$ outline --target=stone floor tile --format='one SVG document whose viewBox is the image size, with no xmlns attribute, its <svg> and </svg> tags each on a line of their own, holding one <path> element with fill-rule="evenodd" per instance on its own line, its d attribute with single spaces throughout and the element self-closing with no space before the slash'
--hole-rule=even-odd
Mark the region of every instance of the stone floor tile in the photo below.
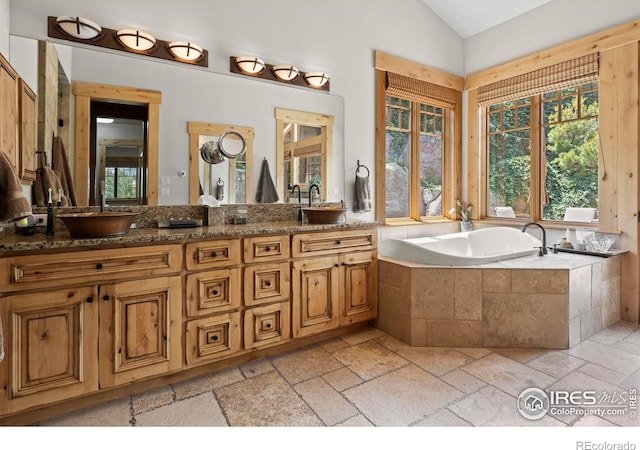
<svg viewBox="0 0 640 450">
<path fill-rule="evenodd" d="M 479 391 L 457 402 L 449 407 L 451 411 L 461 418 L 475 426 L 563 426 L 563 423 L 551 417 L 547 416 L 535 421 L 524 418 L 517 410 L 517 399 L 498 389 L 492 386 L 488 386 Z"/>
<path fill-rule="evenodd" d="M 624 379 L 623 381 L 619 383 L 620 387 L 624 388 L 625 389 L 635 389 L 640 392 L 640 370 L 638 370 Z"/>
<path fill-rule="evenodd" d="M 132 395 L 132 409 L 134 415 L 142 413 L 172 403 L 174 399 L 174 395 L 171 386 L 165 386 L 139 394 Z"/>
<path fill-rule="evenodd" d="M 336 359 L 346 366 L 364 380 L 370 380 L 409 364 L 409 362 L 376 342 L 372 341 L 368 341 L 363 343 L 341 350 L 333 354 Z"/>
<path fill-rule="evenodd" d="M 491 348 L 492 351 L 519 362 L 525 364 L 542 355 L 548 352 L 550 350 L 537 349 L 515 348 Z"/>
<path fill-rule="evenodd" d="M 368 329 L 343 336 L 341 338 L 344 342 L 351 346 L 359 344 L 380 337 L 387 335 L 382 331 L 373 327 L 366 328 Z"/>
<path fill-rule="evenodd" d="M 130 397 L 116 400 L 85 409 L 63 416 L 38 423 L 41 426 L 66 427 L 118 427 L 131 426 L 131 414 Z"/>
<path fill-rule="evenodd" d="M 460 369 L 457 369 L 442 376 L 441 379 L 464 393 L 469 394 L 479 390 L 487 386 L 487 383 L 467 373 Z"/>
<path fill-rule="evenodd" d="M 326 425 L 331 426 L 344 421 L 359 414 L 359 412 L 341 395 L 328 384 L 324 379 L 317 377 L 295 385 L 294 389 L 301 395 L 303 399 Z"/>
<path fill-rule="evenodd" d="M 412 426 L 422 426 L 445 427 L 450 427 L 471 426 L 471 424 L 453 413 L 447 409 L 441 409 L 432 415 L 420 421 Z"/>
<path fill-rule="evenodd" d="M 640 346 L 640 329 L 639 331 L 635 331 L 635 332 L 626 337 L 625 337 L 623 341 L 629 343 Z"/>
<path fill-rule="evenodd" d="M 378 337 L 375 341 L 383 346 L 396 353 L 403 349 L 414 348 L 409 345 L 389 335 Z"/>
<path fill-rule="evenodd" d="M 545 388 L 557 380 L 552 377 L 518 362 L 498 354 L 491 354 L 466 366 L 462 370 L 516 397 L 525 389 L 531 387 Z"/>
<path fill-rule="evenodd" d="M 469 356 L 470 356 L 475 359 L 479 359 L 493 352 L 489 349 L 485 348 L 455 348 L 455 350 L 456 350 Z"/>
<path fill-rule="evenodd" d="M 578 369 L 579 372 L 583 373 L 601 381 L 614 385 L 619 385 L 626 377 L 626 375 L 603 367 L 592 363 L 588 363 Z"/>
<path fill-rule="evenodd" d="M 319 426 L 323 424 L 309 407 L 277 372 L 272 371 L 234 384 L 214 389 L 220 405 L 227 418 L 229 425 L 234 426 Z"/>
<path fill-rule="evenodd" d="M 319 346 L 313 346 L 296 350 L 272 357 L 271 361 L 274 366 L 289 383 L 296 384 L 305 380 L 320 376 L 343 367 L 343 365 L 332 355 Z"/>
<path fill-rule="evenodd" d="M 561 378 L 567 375 L 572 371 L 577 369 L 585 364 L 585 361 L 574 357 L 560 351 L 550 351 L 529 362 L 528 366 L 545 373 L 557 379 Z"/>
<path fill-rule="evenodd" d="M 345 391 L 343 393 L 375 426 L 406 426 L 416 422 L 426 416 L 462 397 L 464 394 L 414 365 L 409 365 Z"/>
<path fill-rule="evenodd" d="M 422 347 L 409 347 L 398 350 L 397 353 L 404 358 L 437 376 L 441 376 L 445 373 L 450 372 L 475 360 L 471 357 L 454 349 L 446 348 Z"/>
<path fill-rule="evenodd" d="M 606 345 L 612 345 L 620 341 L 634 332 L 637 327 L 628 322 L 619 322 L 590 337 L 589 339 Z"/>
<path fill-rule="evenodd" d="M 575 427 L 611 427 L 616 425 L 600 417 L 588 415 L 589 416 L 584 416 L 578 419 L 572 426 Z"/>
<path fill-rule="evenodd" d="M 272 364 L 268 359 L 264 358 L 260 358 L 240 365 L 239 369 L 244 377 L 249 378 L 261 375 L 275 370 Z"/>
<path fill-rule="evenodd" d="M 228 385 L 246 379 L 237 367 L 232 367 L 209 374 L 174 384 L 173 389 L 175 393 L 175 400 L 178 401 L 201 394 L 205 392 L 212 392 L 214 388 Z"/>
<path fill-rule="evenodd" d="M 591 340 L 587 340 L 566 351 L 568 354 L 628 375 L 640 369 L 640 356 L 634 355 L 615 348 Z"/>
<path fill-rule="evenodd" d="M 357 415 L 340 423 L 334 426 L 339 427 L 373 427 L 373 424 L 369 421 L 362 415 Z"/>
<path fill-rule="evenodd" d="M 360 377 L 347 368 L 342 368 L 335 371 L 326 374 L 322 376 L 333 388 L 340 392 L 360 384 L 364 381 Z"/>
<path fill-rule="evenodd" d="M 632 343 L 623 340 L 614 344 L 613 347 L 620 350 L 636 355 L 640 356 L 640 345 L 636 345 Z"/>
<path fill-rule="evenodd" d="M 212 392 L 208 392 L 180 401 L 139 414 L 135 415 L 135 427 L 153 426 L 172 427 L 218 426 L 228 426 L 225 418 Z"/>
<path fill-rule="evenodd" d="M 330 353 L 346 348 L 350 345 L 346 343 L 346 342 L 339 338 L 335 338 L 319 343 L 319 344 L 324 350 Z"/>
</svg>

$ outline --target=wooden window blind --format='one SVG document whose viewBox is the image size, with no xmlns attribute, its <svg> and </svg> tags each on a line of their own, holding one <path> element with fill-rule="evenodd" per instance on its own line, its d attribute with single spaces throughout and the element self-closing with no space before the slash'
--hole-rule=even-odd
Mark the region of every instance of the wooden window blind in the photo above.
<svg viewBox="0 0 640 450">
<path fill-rule="evenodd" d="M 416 102 L 425 104 L 428 103 L 433 105 L 451 109 L 455 109 L 456 97 L 457 91 L 453 89 L 409 77 L 391 72 L 387 72 L 386 91 L 387 95 L 403 98 Z"/>
<path fill-rule="evenodd" d="M 598 80 L 599 68 L 599 53 L 594 53 L 514 77 L 492 83 L 479 87 L 478 92 L 478 102 L 481 107 L 526 97 L 566 87 L 579 85 Z"/>
</svg>

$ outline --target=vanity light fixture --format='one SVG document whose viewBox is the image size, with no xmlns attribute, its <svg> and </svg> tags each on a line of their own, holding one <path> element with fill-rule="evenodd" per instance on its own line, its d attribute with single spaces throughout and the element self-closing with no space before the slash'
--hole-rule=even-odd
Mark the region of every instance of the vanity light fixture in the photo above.
<svg viewBox="0 0 640 450">
<path fill-rule="evenodd" d="M 171 53 L 179 60 L 193 62 L 198 60 L 202 57 L 203 53 L 203 49 L 199 46 L 191 42 L 181 42 L 176 41 L 168 43 L 168 47 Z"/>
<path fill-rule="evenodd" d="M 61 16 L 56 19 L 57 26 L 68 35 L 78 39 L 87 40 L 95 39 L 101 35 L 102 29 L 98 24 L 83 17 L 65 16 Z"/>
<path fill-rule="evenodd" d="M 280 80 L 289 82 L 295 79 L 299 74 L 299 70 L 295 66 L 291 65 L 277 65 L 273 66 L 272 70 L 275 76 Z"/>
<path fill-rule="evenodd" d="M 309 85 L 315 88 L 321 88 L 326 85 L 329 81 L 329 77 L 326 73 L 320 72 L 311 72 L 303 74 L 305 79 Z"/>
<path fill-rule="evenodd" d="M 230 56 L 230 72 L 237 74 L 244 75 L 287 84 L 329 92 L 330 90 L 330 78 L 325 72 L 304 72 L 299 70 L 296 66 L 289 64 L 272 65 L 264 62 L 261 58 L 246 56 Z"/>
<path fill-rule="evenodd" d="M 265 64 L 263 60 L 259 58 L 255 57 L 247 56 L 239 56 L 235 58 L 235 62 L 242 72 L 246 74 L 255 75 L 259 74 L 263 72 L 265 68 Z"/>
<path fill-rule="evenodd" d="M 135 29 L 125 29 L 117 30 L 104 28 L 89 20 L 81 17 L 67 16 L 54 17 L 48 15 L 48 37 L 62 40 L 91 45 L 112 50 L 122 51 L 161 59 L 204 67 L 208 67 L 208 54 L 207 50 L 191 42 L 173 42 L 157 39 L 149 33 Z"/>
<path fill-rule="evenodd" d="M 117 35 L 118 40 L 125 48 L 138 52 L 146 52 L 156 47 L 156 39 L 151 35 L 143 31 L 131 29 L 118 30 Z"/>
</svg>

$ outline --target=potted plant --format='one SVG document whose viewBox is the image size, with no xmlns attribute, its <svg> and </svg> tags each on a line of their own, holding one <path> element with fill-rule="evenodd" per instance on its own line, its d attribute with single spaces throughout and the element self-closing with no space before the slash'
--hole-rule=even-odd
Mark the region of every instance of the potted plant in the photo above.
<svg viewBox="0 0 640 450">
<path fill-rule="evenodd" d="M 460 200 L 456 200 L 456 207 L 451 209 L 448 214 L 456 214 L 456 218 L 460 218 L 461 221 L 460 226 L 462 232 L 473 230 L 473 224 L 471 221 L 472 204 L 461 202 Z"/>
</svg>

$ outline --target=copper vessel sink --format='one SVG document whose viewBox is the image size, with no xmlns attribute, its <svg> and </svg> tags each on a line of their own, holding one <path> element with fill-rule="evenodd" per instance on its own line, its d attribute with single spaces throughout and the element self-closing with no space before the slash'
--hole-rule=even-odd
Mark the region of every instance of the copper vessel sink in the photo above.
<svg viewBox="0 0 640 450">
<path fill-rule="evenodd" d="M 97 238 L 110 237 L 124 235 L 128 233 L 132 224 L 138 213 L 128 212 L 110 212 L 96 212 L 74 213 L 59 214 L 56 216 L 63 221 L 72 238 Z"/>
<path fill-rule="evenodd" d="M 336 206 L 321 206 L 317 207 L 304 207 L 302 209 L 308 220 L 308 224 L 338 224 L 342 222 L 347 210 L 348 209 Z"/>
</svg>

